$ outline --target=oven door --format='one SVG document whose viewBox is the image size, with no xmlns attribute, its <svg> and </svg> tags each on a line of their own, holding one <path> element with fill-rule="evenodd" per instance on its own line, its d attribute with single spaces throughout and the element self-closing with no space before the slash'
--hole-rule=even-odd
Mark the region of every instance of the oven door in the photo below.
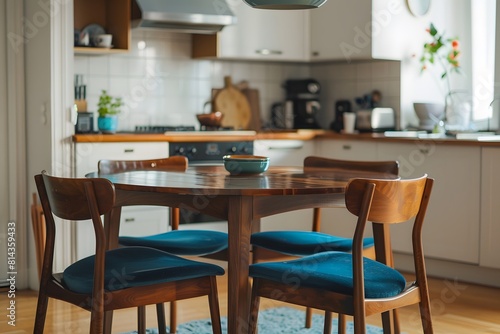
<svg viewBox="0 0 500 334">
<path fill-rule="evenodd" d="M 219 219 L 208 215 L 186 209 L 182 208 L 180 210 L 180 222 L 179 229 L 186 230 L 190 229 L 191 230 L 197 229 L 198 230 L 212 230 L 224 232 L 227 232 L 227 221 L 222 221 Z"/>
<path fill-rule="evenodd" d="M 226 142 L 175 142 L 169 143 L 169 149 L 172 155 L 181 155 L 187 157 L 190 166 L 206 166 L 223 165 L 223 156 L 227 154 L 253 154 L 254 145 L 253 141 L 228 141 Z M 179 229 L 206 229 L 227 232 L 227 222 L 214 217 L 187 209 L 181 207 L 180 212 L 180 224 Z"/>
</svg>

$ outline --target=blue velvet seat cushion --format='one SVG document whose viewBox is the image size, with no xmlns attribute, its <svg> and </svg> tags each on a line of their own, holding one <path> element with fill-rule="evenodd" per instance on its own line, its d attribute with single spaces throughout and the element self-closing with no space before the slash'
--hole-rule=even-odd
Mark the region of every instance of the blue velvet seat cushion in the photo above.
<svg viewBox="0 0 500 334">
<path fill-rule="evenodd" d="M 105 270 L 104 289 L 107 291 L 113 291 L 127 288 L 181 280 L 207 276 L 224 275 L 224 269 L 216 265 L 181 258 L 156 249 L 144 247 L 125 247 L 112 250 L 106 252 L 105 261 Z M 65 269 L 63 273 L 63 282 L 68 289 L 75 292 L 88 294 L 92 293 L 95 256 L 89 256 L 74 263 Z"/>
<path fill-rule="evenodd" d="M 164 233 L 143 237 L 137 237 L 123 236 L 119 238 L 119 244 L 126 246 L 139 246 L 155 248 L 170 253 L 178 255 L 197 255 L 197 256 L 215 253 L 226 249 L 228 244 L 227 234 L 222 232 L 205 230 L 175 230 Z"/>
<path fill-rule="evenodd" d="M 353 293 L 352 255 L 348 253 L 340 252 L 325 252 L 301 258 L 296 260 L 280 262 L 271 262 L 254 264 L 250 266 L 250 276 L 255 277 L 262 278 L 294 286 L 301 286 L 315 288 L 350 295 L 354 294 Z M 397 295 L 403 291 L 406 285 L 406 280 L 399 272 L 394 269 L 376 261 L 364 257 L 364 271 L 365 293 L 365 298 L 385 298 Z"/>
<path fill-rule="evenodd" d="M 318 232 L 308 231 L 269 231 L 251 234 L 251 243 L 254 245 L 286 254 L 298 256 L 305 256 L 327 251 L 336 251 L 351 252 L 352 248 L 352 239 L 340 237 Z M 365 238 L 362 245 L 366 248 L 374 245 L 373 238 Z"/>
</svg>

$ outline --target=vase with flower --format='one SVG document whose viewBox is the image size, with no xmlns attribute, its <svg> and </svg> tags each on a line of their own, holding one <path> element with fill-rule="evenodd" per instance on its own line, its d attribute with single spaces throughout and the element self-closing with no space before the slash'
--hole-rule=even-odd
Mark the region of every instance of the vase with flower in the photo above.
<svg viewBox="0 0 500 334">
<path fill-rule="evenodd" d="M 445 81 L 446 88 L 445 103 L 445 111 L 444 113 L 446 125 L 446 129 L 452 131 L 460 131 L 469 130 L 472 113 L 471 95 L 468 91 L 452 90 L 451 87 L 450 77 L 451 73 L 461 73 L 459 58 L 460 54 L 460 46 L 458 38 L 446 38 L 443 33 L 439 32 L 432 22 L 426 30 L 432 41 L 424 43 L 423 53 L 420 59 L 421 67 L 421 72 L 426 71 L 431 65 L 438 66 L 441 72 L 440 79 Z"/>
</svg>

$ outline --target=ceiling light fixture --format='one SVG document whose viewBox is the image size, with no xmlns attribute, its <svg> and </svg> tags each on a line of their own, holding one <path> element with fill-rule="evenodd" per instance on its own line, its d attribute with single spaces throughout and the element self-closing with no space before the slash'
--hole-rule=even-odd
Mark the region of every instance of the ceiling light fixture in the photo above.
<svg viewBox="0 0 500 334">
<path fill-rule="evenodd" d="M 243 0 L 245 3 L 254 8 L 261 9 L 289 10 L 296 9 L 312 9 L 317 8 L 324 4 L 328 0 Z"/>
</svg>

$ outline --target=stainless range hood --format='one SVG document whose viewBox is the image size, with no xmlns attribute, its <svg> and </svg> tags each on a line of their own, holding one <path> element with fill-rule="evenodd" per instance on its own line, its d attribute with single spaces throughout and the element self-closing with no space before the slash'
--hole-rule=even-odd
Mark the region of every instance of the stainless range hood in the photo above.
<svg viewBox="0 0 500 334">
<path fill-rule="evenodd" d="M 132 0 L 132 28 L 164 29 L 190 33 L 201 33 L 210 34 L 220 31 L 224 26 L 236 23 L 236 19 L 225 0 Z"/>
</svg>

